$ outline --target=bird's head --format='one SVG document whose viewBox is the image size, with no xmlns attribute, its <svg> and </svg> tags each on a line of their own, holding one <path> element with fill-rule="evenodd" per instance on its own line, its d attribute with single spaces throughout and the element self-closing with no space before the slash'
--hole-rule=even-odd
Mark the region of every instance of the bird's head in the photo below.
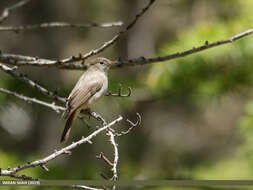
<svg viewBox="0 0 253 190">
<path fill-rule="evenodd" d="M 90 63 L 88 65 L 88 69 L 97 69 L 101 71 L 107 72 L 114 62 L 110 61 L 110 60 L 105 58 L 99 57 L 100 58 L 96 58 L 90 61 Z"/>
</svg>

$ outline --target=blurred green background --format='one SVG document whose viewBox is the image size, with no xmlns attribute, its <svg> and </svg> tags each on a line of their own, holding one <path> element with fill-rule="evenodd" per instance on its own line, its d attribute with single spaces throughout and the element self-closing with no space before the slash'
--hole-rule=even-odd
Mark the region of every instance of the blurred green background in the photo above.
<svg viewBox="0 0 253 190">
<path fill-rule="evenodd" d="M 133 95 L 128 98 L 105 97 L 92 108 L 101 114 L 110 122 L 120 114 L 135 121 L 135 112 L 142 114 L 142 126 L 128 135 L 116 139 L 119 146 L 119 179 L 234 179 L 253 179 L 253 101 L 252 96 L 253 74 L 253 36 L 249 36 L 233 43 L 182 58 L 166 62 L 128 68 L 113 69 L 110 73 L 109 89 L 116 92 L 121 83 L 125 89 L 129 86 L 133 89 Z M 112 47 L 100 54 L 111 59 L 127 59 L 142 56 L 148 57 L 168 54 L 192 48 L 204 44 L 206 40 L 210 42 L 227 38 L 252 27 L 253 19 L 253 0 L 158 0 L 129 33 L 122 38 Z M 43 157 L 62 147 L 59 141 L 64 124 L 57 113 L 38 105 L 30 104 L 0 93 L 0 165 L 3 169 Z M 146 5 L 148 1 L 140 0 L 89 0 L 83 1 L 53 0 L 32 1 L 25 6 L 13 12 L 4 25 L 20 25 L 54 21 L 61 21 L 75 23 L 107 22 L 121 20 L 128 24 L 140 9 Z M 117 28 L 99 28 L 69 29 L 48 29 L 27 31 L 18 33 L 4 31 L 0 35 L 0 49 L 4 52 L 35 56 L 52 59 L 63 58 L 87 52 L 113 37 L 121 29 Z M 46 172 L 39 167 L 26 170 L 25 174 L 44 179 L 101 179 L 100 172 L 111 176 L 110 168 L 101 161 L 94 157 L 102 151 L 112 160 L 113 156 L 112 147 L 104 135 L 99 135 L 92 145 L 83 145 L 75 149 L 71 156 L 64 155 L 48 164 L 50 171 Z M 59 95 L 67 97 L 73 86 L 83 71 L 60 70 L 53 68 L 44 68 L 24 67 L 17 69 L 53 91 L 57 91 Z M 39 98 L 43 100 L 49 100 L 22 82 L 0 72 L 0 87 L 15 91 L 25 95 Z M 87 129 L 81 121 L 76 121 L 68 143 L 90 133 L 93 129 Z M 0 10 L 16 1 L 1 0 Z M 94 125 L 98 123 L 87 118 L 88 123 Z M 123 123 L 118 126 L 125 129 L 127 123 Z"/>
</svg>

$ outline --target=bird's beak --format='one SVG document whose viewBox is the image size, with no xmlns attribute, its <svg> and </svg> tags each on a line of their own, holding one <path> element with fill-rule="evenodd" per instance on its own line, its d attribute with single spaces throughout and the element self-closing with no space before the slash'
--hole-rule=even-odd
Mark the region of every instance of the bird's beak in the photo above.
<svg viewBox="0 0 253 190">
<path fill-rule="evenodd" d="M 116 64 L 116 61 L 111 61 L 110 64 L 111 67 L 113 65 Z"/>
</svg>

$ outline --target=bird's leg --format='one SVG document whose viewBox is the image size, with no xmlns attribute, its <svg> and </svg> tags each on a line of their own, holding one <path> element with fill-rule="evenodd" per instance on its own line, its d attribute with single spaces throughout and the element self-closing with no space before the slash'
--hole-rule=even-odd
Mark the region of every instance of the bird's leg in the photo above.
<svg viewBox="0 0 253 190">
<path fill-rule="evenodd" d="M 103 126 L 107 125 L 107 123 L 103 117 L 97 113 L 90 110 L 92 109 L 88 108 L 84 109 L 86 110 L 81 110 L 81 113 L 88 115 L 90 117 L 92 117 L 101 122 Z"/>
<path fill-rule="evenodd" d="M 84 110 L 80 110 L 82 111 L 80 112 L 88 115 L 96 119 L 96 120 L 101 122 L 104 127 L 105 125 L 106 127 L 107 123 L 103 117 L 99 114 L 90 110 L 89 108 L 88 108 Z M 111 130 L 113 132 L 115 132 L 115 130 L 111 128 L 108 129 Z"/>
<path fill-rule="evenodd" d="M 79 115 L 78 118 L 84 123 L 88 130 L 91 128 L 91 127 L 85 119 L 86 118 L 82 115 Z"/>
</svg>

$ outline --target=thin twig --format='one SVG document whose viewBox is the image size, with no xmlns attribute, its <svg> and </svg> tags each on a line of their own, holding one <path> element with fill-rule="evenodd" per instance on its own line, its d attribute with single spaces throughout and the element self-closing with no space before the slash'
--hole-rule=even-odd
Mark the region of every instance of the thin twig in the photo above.
<svg viewBox="0 0 253 190">
<path fill-rule="evenodd" d="M 40 165 L 42 169 L 43 169 L 48 172 L 50 170 L 46 167 L 47 166 L 43 164 L 41 165 Z"/>
<path fill-rule="evenodd" d="M 96 156 L 96 158 L 101 159 L 110 166 L 113 166 L 113 163 L 105 156 L 103 152 L 100 153 L 100 154 Z"/>
<path fill-rule="evenodd" d="M 69 68 L 75 69 L 77 68 L 82 69 L 86 69 L 86 65 L 85 64 L 77 63 L 73 63 L 71 62 L 83 61 L 88 58 L 101 52 L 116 42 L 121 35 L 122 35 L 132 28 L 140 17 L 145 13 L 154 2 L 156 0 L 150 0 L 150 2 L 140 13 L 136 15 L 135 19 L 122 31 L 120 32 L 116 35 L 110 40 L 106 42 L 100 47 L 96 49 L 91 50 L 91 51 L 85 54 L 81 54 L 81 53 L 77 56 L 72 56 L 68 58 L 61 60 L 56 60 L 40 59 L 36 57 L 24 56 L 23 55 L 5 54 L 1 53 L 0 56 L 0 60 L 1 62 L 13 65 L 23 66 L 27 65 L 36 66 L 56 67 L 61 68 Z"/>
<path fill-rule="evenodd" d="M 103 126 L 107 125 L 107 123 L 103 117 L 99 114 L 90 110 L 91 109 L 87 109 L 85 110 L 81 110 L 81 113 L 83 113 L 93 117 L 95 119 L 101 122 Z"/>
<path fill-rule="evenodd" d="M 211 48 L 226 44 L 231 43 L 242 38 L 247 36 L 253 33 L 253 29 L 250 29 L 246 31 L 235 35 L 230 38 L 223 40 L 218 41 L 211 43 L 210 43 L 207 41 L 205 41 L 204 45 L 202 45 L 198 47 L 194 47 L 191 49 L 184 51 L 171 54 L 164 56 L 162 56 L 150 58 L 141 57 L 124 61 L 120 61 L 113 66 L 117 67 L 126 66 L 131 66 L 148 64 L 156 62 L 159 62 L 171 60 L 176 58 L 185 57 L 185 56 L 200 52 Z"/>
<path fill-rule="evenodd" d="M 32 87 L 36 89 L 43 94 L 47 95 L 49 97 L 62 103 L 66 103 L 66 99 L 62 97 L 59 96 L 43 87 L 27 77 L 27 75 L 22 74 L 16 71 L 17 68 L 11 68 L 5 65 L 0 63 L 0 70 L 1 70 L 9 74 L 13 77 L 21 80 L 25 82 L 31 86 Z"/>
<path fill-rule="evenodd" d="M 118 178 L 117 168 L 119 157 L 118 150 L 118 146 L 115 141 L 115 136 L 114 134 L 115 132 L 116 131 L 111 128 L 110 127 L 106 129 L 108 134 L 109 137 L 110 135 L 110 142 L 112 145 L 114 149 L 114 159 L 113 163 L 108 160 L 110 159 L 106 159 L 101 156 L 104 156 L 100 154 L 101 158 L 104 159 L 105 162 L 112 166 L 113 175 L 111 179 L 113 180 L 117 180 Z M 107 123 L 103 117 L 97 113 L 89 110 L 83 110 L 85 111 L 90 115 L 99 121 L 101 121 L 104 126 L 108 125 L 107 124 Z"/>
<path fill-rule="evenodd" d="M 87 186 L 81 185 L 74 185 L 70 187 L 76 188 L 90 190 L 103 190 L 105 189 L 99 188 L 95 188 Z"/>
<path fill-rule="evenodd" d="M 60 112 L 65 110 L 65 108 L 60 106 L 54 104 L 56 103 L 52 102 L 54 103 L 49 103 L 42 101 L 38 100 L 38 99 L 25 96 L 21 94 L 19 94 L 15 92 L 10 91 L 2 88 L 0 88 L 0 92 L 3 93 L 13 96 L 25 101 L 25 102 L 30 103 L 34 103 L 45 106 L 50 108 L 58 113 L 60 113 Z"/>
<path fill-rule="evenodd" d="M 100 133 L 105 130 L 111 127 L 122 120 L 123 119 L 122 116 L 119 116 L 119 117 L 111 122 L 107 125 L 103 127 L 98 129 L 91 134 L 85 138 L 83 138 L 80 140 L 76 142 L 74 142 L 70 145 L 58 151 L 56 151 L 48 156 L 42 159 L 31 162 L 25 163 L 27 164 L 20 165 L 12 169 L 6 170 L 1 170 L 0 176 L 10 176 L 16 173 L 28 168 L 35 167 L 43 165 L 46 165 L 48 162 L 69 151 L 84 143 L 86 143 L 88 142 Z"/>
<path fill-rule="evenodd" d="M 4 9 L 1 16 L 0 17 L 0 23 L 1 23 L 9 17 L 11 11 L 15 10 L 16 9 L 21 7 L 29 2 L 31 0 L 24 0 L 20 1 L 17 3 L 11 6 Z"/>
<path fill-rule="evenodd" d="M 28 30 L 40 29 L 57 28 L 82 28 L 99 27 L 104 28 L 113 27 L 117 27 L 122 26 L 123 22 L 119 21 L 117 22 L 112 22 L 97 24 L 99 23 L 81 24 L 77 24 L 62 22 L 51 22 L 36 24 L 32 25 L 14 26 L 0 26 L 0 32 L 11 31 L 18 32 Z"/>
<path fill-rule="evenodd" d="M 138 112 L 136 113 L 137 117 L 137 121 L 134 123 L 128 119 L 126 120 L 130 125 L 130 126 L 126 131 L 122 131 L 119 133 L 115 132 L 115 134 L 114 132 L 115 136 L 119 137 L 120 136 L 129 134 L 133 129 L 139 126 L 140 126 L 141 122 L 141 117 L 139 113 Z"/>
<path fill-rule="evenodd" d="M 104 95 L 107 96 L 122 97 L 130 97 L 132 93 L 132 90 L 129 86 L 128 89 L 128 93 L 127 94 L 123 94 L 122 91 L 122 86 L 120 83 L 120 89 L 119 87 L 118 93 L 113 93 L 110 91 L 109 91 Z"/>
</svg>

